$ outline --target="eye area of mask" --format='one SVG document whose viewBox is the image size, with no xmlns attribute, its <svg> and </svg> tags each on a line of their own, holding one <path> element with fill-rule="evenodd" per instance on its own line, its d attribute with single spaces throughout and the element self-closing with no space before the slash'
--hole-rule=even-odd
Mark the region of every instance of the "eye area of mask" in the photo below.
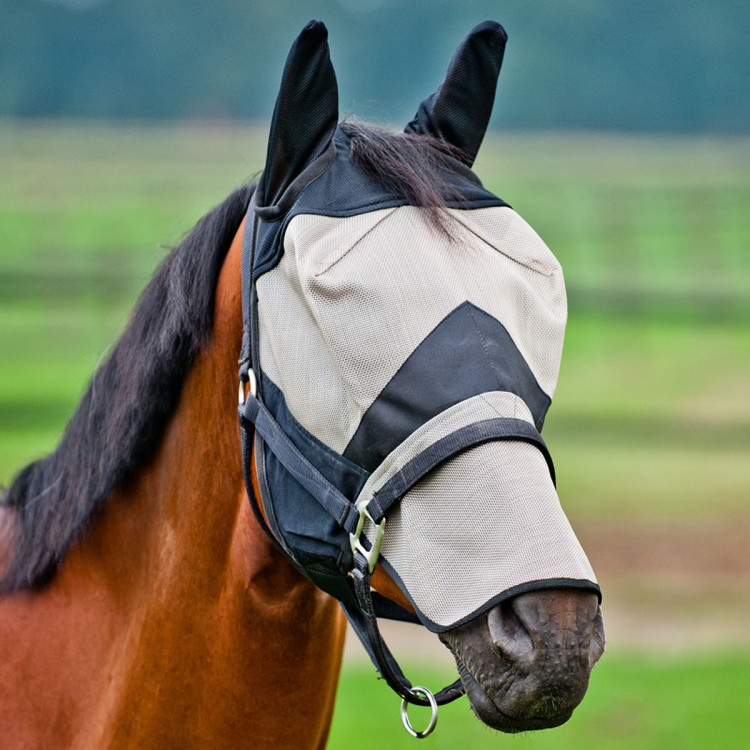
<svg viewBox="0 0 750 750">
<path fill-rule="evenodd" d="M 398 422 L 407 418 L 412 426 L 393 439 L 397 442 L 426 420 L 458 402 L 483 391 L 518 391 L 539 430 L 556 385 L 566 317 L 564 286 L 559 266 L 536 234 L 509 207 L 452 212 L 461 218 L 450 224 L 462 233 L 460 241 L 441 235 L 421 208 L 402 206 L 344 218 L 298 214 L 289 221 L 283 238 L 284 252 L 275 268 L 257 280 L 260 327 L 260 365 L 283 394 L 290 411 L 304 428 L 331 448 L 372 471 L 394 445 L 384 435 Z M 384 444 L 372 457 L 356 455 L 358 448 L 370 451 L 375 440 Z M 531 255 L 547 270 L 543 273 L 531 268 Z M 372 419 L 382 406 L 389 407 L 384 420 Z M 503 253 L 483 238 L 493 234 Z M 525 250 L 508 254 L 511 245 Z"/>
</svg>

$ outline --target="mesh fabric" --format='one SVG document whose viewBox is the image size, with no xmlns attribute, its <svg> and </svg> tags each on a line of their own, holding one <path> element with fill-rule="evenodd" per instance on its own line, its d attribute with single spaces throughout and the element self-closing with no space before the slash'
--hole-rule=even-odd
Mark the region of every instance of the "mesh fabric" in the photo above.
<svg viewBox="0 0 750 750">
<path fill-rule="evenodd" d="M 376 492 L 403 468 L 413 458 L 443 438 L 465 427 L 484 420 L 500 417 L 521 419 L 533 424 L 533 420 L 528 408 L 520 398 L 514 394 L 506 392 L 489 392 L 466 400 L 446 410 L 419 428 L 390 453 L 375 471 L 371 474 L 360 493 L 357 502 L 369 501 Z"/>
<path fill-rule="evenodd" d="M 452 626 L 478 612 L 512 588 L 534 582 L 561 579 L 597 582 L 594 573 L 561 507 L 544 458 L 535 446 L 519 441 L 499 441 L 478 446 L 450 460 L 433 471 L 404 496 L 388 515 L 381 554 L 398 574 L 404 587 L 429 628 L 437 630 Z"/>
<path fill-rule="evenodd" d="M 265 372 L 283 392 L 292 415 L 308 430 L 336 452 L 343 452 L 369 406 L 423 339 L 456 307 L 467 300 L 496 318 L 506 327 L 543 390 L 551 397 L 556 384 L 566 316 L 564 284 L 559 264 L 535 232 L 509 207 L 450 211 L 449 238 L 420 208 L 403 206 L 343 218 L 312 215 L 295 215 L 285 232 L 285 252 L 278 266 L 257 280 L 261 326 L 261 363 Z"/>
</svg>

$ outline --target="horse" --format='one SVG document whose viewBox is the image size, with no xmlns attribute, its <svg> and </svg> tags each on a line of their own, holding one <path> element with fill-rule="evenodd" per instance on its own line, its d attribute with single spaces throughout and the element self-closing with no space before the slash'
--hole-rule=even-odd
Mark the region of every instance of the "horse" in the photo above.
<svg viewBox="0 0 750 750">
<path fill-rule="evenodd" d="M 342 170 L 391 196 L 388 216 L 407 216 L 427 233 L 426 258 L 442 242 L 454 257 L 459 253 L 455 179 L 481 189 L 469 170 L 486 128 L 505 41 L 503 27 L 489 22 L 474 29 L 458 49 L 441 88 L 423 103 L 407 133 L 393 133 L 361 124 L 339 124 L 325 26 L 311 21 L 297 38 L 287 62 L 272 124 L 265 170 L 258 182 L 240 188 L 200 220 L 184 241 L 168 255 L 140 296 L 124 332 L 90 382 L 55 451 L 20 471 L 0 501 L 0 723 L 3 748 L 323 748 L 329 734 L 347 621 L 335 597 L 317 585 L 272 522 L 276 509 L 259 499 L 273 482 L 255 454 L 277 450 L 260 420 L 245 457 L 237 419 L 237 359 L 246 337 L 247 280 L 243 283 L 243 253 L 260 226 L 279 224 L 268 212 L 287 201 L 291 185 L 299 193 L 337 173 L 326 155 L 334 152 Z M 510 587 L 482 571 L 501 555 L 485 535 L 478 539 L 486 560 L 462 584 L 490 590 L 486 601 L 441 617 L 461 597 L 447 585 L 451 571 L 439 570 L 440 608 L 432 612 L 435 589 L 413 584 L 396 560 L 397 537 L 409 528 L 401 507 L 389 511 L 380 559 L 376 559 L 372 515 L 367 512 L 365 538 L 353 535 L 353 555 L 366 554 L 373 569 L 364 584 L 401 612 L 418 616 L 454 654 L 463 688 L 479 719 L 507 733 L 556 726 L 567 720 L 584 695 L 592 668 L 605 648 L 598 589 L 590 578 L 550 574 Z M 439 497 L 459 496 L 468 477 L 450 472 L 464 458 L 493 485 L 510 482 L 509 499 L 534 496 L 520 486 L 542 468 L 544 493 L 552 486 L 530 413 L 515 394 L 493 396 L 495 412 L 512 401 L 517 417 L 504 421 L 523 435 L 491 435 L 453 452 L 442 464 L 427 466 L 400 503 L 421 493 L 434 497 L 436 477 L 451 480 Z M 416 520 L 440 536 L 443 551 L 459 568 L 471 553 L 451 546 L 465 535 L 437 513 Z M 328 270 L 345 266 L 353 244 L 335 244 L 341 212 L 333 205 L 320 220 L 332 222 L 323 246 Z M 240 412 L 256 399 L 256 377 L 269 404 L 274 382 L 245 356 Z M 548 538 L 532 538 L 539 519 L 525 531 L 499 522 L 490 530 L 537 553 L 555 546 Z M 494 344 L 484 336 L 500 324 L 462 304 L 449 321 L 469 315 L 487 352 Z M 272 304 L 263 297 L 264 326 L 282 336 L 299 334 L 294 318 L 273 325 Z M 352 342 L 363 369 L 388 359 L 389 352 L 365 350 L 365 340 Z M 497 446 L 511 451 L 510 479 L 499 476 Z M 366 485 L 381 470 L 345 463 Z M 306 443 L 332 455 L 320 439 L 304 431 Z M 300 412 L 290 391 L 286 401 L 302 423 L 313 418 Z M 365 453 L 383 437 L 375 428 L 363 443 Z M 394 350 L 410 337 L 408 314 Z M 320 358 L 299 362 L 305 376 Z M 510 217 L 507 205 L 492 198 L 492 206 Z M 417 432 L 423 436 L 435 419 L 425 419 Z M 559 276 L 542 268 L 539 282 Z M 331 177 L 334 190 L 352 190 Z M 525 274 L 536 260 L 521 258 Z M 333 386 L 304 380 L 319 391 Z"/>
</svg>

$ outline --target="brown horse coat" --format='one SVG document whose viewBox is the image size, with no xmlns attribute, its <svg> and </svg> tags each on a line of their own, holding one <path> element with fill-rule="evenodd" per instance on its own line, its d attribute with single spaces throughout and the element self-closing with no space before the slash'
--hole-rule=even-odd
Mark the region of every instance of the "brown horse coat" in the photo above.
<svg viewBox="0 0 750 750">
<path fill-rule="evenodd" d="M 19 591 L 0 599 L 0 723 L 3 749 L 176 747 L 185 748 L 322 748 L 329 732 L 344 635 L 344 621 L 337 603 L 292 569 L 261 531 L 250 510 L 243 483 L 236 412 L 236 355 L 241 333 L 240 276 L 241 226 L 219 274 L 212 341 L 186 378 L 182 398 L 153 459 L 110 498 L 93 527 L 68 556 L 50 585 L 41 591 Z"/>
</svg>

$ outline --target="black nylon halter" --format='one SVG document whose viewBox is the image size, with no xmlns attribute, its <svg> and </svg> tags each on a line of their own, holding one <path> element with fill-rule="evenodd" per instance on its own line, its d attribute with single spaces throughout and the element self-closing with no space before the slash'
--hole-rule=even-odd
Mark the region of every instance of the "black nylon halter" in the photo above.
<svg viewBox="0 0 750 750">
<path fill-rule="evenodd" d="M 342 529 L 352 535 L 356 530 L 361 512 L 313 466 L 285 433 L 263 402 L 254 368 L 259 360 L 257 295 L 253 278 L 258 224 L 254 194 L 248 209 L 242 245 L 242 283 L 243 335 L 240 362 L 240 395 L 239 414 L 243 467 L 246 489 L 255 518 L 268 536 L 304 575 L 305 571 L 292 556 L 280 537 L 272 531 L 261 509 L 261 501 L 256 497 L 252 479 L 253 457 L 253 441 L 260 441 L 301 485 L 305 487 Z M 419 691 L 415 691 L 383 639 L 377 621 L 378 617 L 421 624 L 416 615 L 371 589 L 371 572 L 369 563 L 362 551 L 354 551 L 349 579 L 352 595 L 339 600 L 348 620 L 380 674 L 391 688 L 404 700 L 415 705 L 430 706 L 428 698 Z M 464 694 L 460 678 L 434 695 L 434 699 L 439 706 L 452 701 Z M 404 486 L 398 495 L 403 495 L 409 486 Z M 447 456 L 435 458 L 435 463 L 444 460 Z M 416 474 L 410 486 L 418 481 Z"/>
</svg>

